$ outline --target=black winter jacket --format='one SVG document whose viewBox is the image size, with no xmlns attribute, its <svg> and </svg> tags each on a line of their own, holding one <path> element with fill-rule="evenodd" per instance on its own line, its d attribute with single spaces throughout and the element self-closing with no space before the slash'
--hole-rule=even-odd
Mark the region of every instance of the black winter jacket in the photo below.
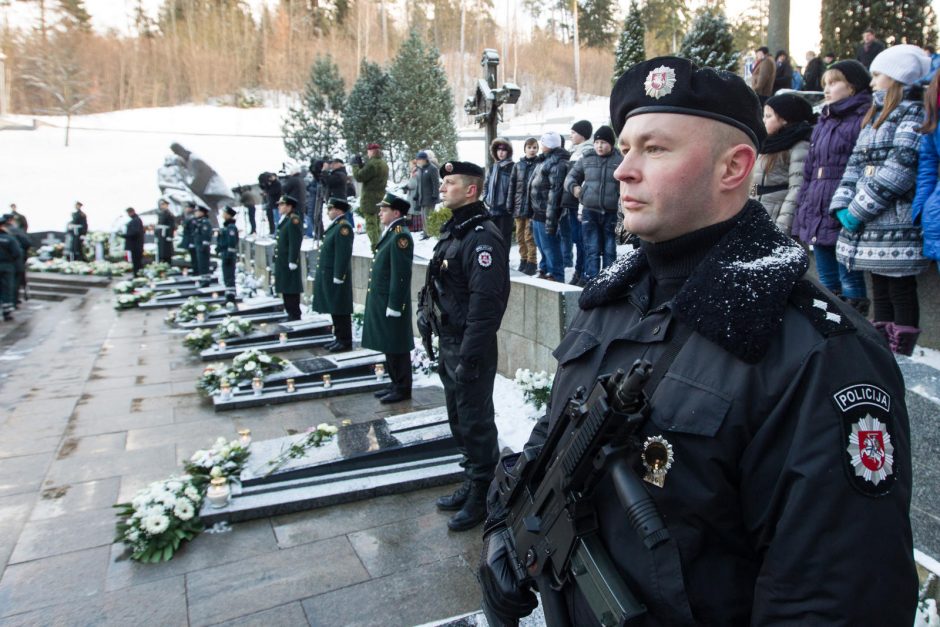
<svg viewBox="0 0 940 627">
<path fill-rule="evenodd" d="M 416 169 L 415 186 L 412 197 L 415 208 L 435 206 L 440 200 L 440 176 L 437 168 L 430 163 Z"/>
<path fill-rule="evenodd" d="M 295 209 L 298 213 L 302 213 L 307 209 L 306 198 L 306 187 L 302 174 L 296 174 L 288 176 L 284 179 L 281 185 L 283 195 L 288 195 L 296 199 L 298 203 Z"/>
<path fill-rule="evenodd" d="M 509 192 L 512 169 L 514 164 L 510 158 L 506 160 L 494 163 L 487 172 L 484 188 L 483 200 L 487 205 L 492 215 L 497 216 L 506 215 L 511 213 Z"/>
<path fill-rule="evenodd" d="M 662 486 L 646 485 L 678 548 L 689 605 L 697 625 L 911 625 L 918 589 L 909 512 L 912 484 L 909 428 L 904 381 L 887 344 L 868 321 L 805 276 L 809 263 L 801 248 L 773 225 L 760 203 L 750 201 L 733 227 L 711 246 L 672 300 L 651 308 L 649 259 L 641 249 L 622 257 L 583 289 L 579 310 L 554 355 L 558 362 L 548 413 L 536 426 L 527 446 L 541 444 L 578 386 L 591 386 L 598 375 L 628 368 L 639 357 L 655 363 L 662 357 L 669 337 L 683 327 L 691 333 L 650 399 L 651 415 L 639 428 L 637 442 L 656 436 L 667 441 L 675 454 Z M 600 540 L 648 613 L 636 623 L 643 626 L 684 624 L 671 616 L 686 604 L 663 598 L 655 556 L 631 528 L 611 480 L 602 478 L 592 497 Z M 594 624 L 583 598 L 576 598 L 569 588 L 562 591 L 573 605 L 571 624 Z"/>
<path fill-rule="evenodd" d="M 592 151 L 573 164 L 565 180 L 565 190 L 572 195 L 574 186 L 581 186 L 580 202 L 584 209 L 600 212 L 615 212 L 619 206 L 619 182 L 613 178 L 613 173 L 623 160 L 622 154 L 614 151 L 603 157 Z"/>
<path fill-rule="evenodd" d="M 529 186 L 530 201 L 532 212 L 532 219 L 539 222 L 545 222 L 547 231 L 551 234 L 555 234 L 561 213 L 561 205 L 564 181 L 567 174 L 567 163 L 571 153 L 560 147 L 539 155 L 539 163 L 532 176 Z"/>
<path fill-rule="evenodd" d="M 325 190 L 321 190 L 321 196 L 325 199 L 334 197 L 346 200 L 347 196 L 346 192 L 348 175 L 345 167 L 341 167 L 334 170 L 328 170 L 321 172 L 320 177 L 321 184 L 325 187 Z"/>
<path fill-rule="evenodd" d="M 0 264 L 11 264 L 17 267 L 21 264 L 24 252 L 17 240 L 15 236 L 7 232 L 0 231 Z"/>
<path fill-rule="evenodd" d="M 532 175 L 538 164 L 538 156 L 531 158 L 525 157 L 514 164 L 510 179 L 509 196 L 512 214 L 517 218 L 532 218 L 529 196 L 529 183 Z"/>
</svg>

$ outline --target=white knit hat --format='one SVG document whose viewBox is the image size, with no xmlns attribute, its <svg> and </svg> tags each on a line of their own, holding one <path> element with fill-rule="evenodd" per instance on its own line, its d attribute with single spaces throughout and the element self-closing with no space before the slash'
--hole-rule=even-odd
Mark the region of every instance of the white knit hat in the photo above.
<svg viewBox="0 0 940 627">
<path fill-rule="evenodd" d="M 885 74 L 896 81 L 906 85 L 911 85 L 924 76 L 930 70 L 930 59 L 924 51 L 918 46 L 907 44 L 900 44 L 888 48 L 878 54 L 872 62 L 869 69 L 872 74 L 877 73 Z"/>
<path fill-rule="evenodd" d="M 560 147 L 562 144 L 562 139 L 558 132 L 554 131 L 547 131 L 541 136 L 539 140 L 542 146 L 552 149 Z"/>
</svg>

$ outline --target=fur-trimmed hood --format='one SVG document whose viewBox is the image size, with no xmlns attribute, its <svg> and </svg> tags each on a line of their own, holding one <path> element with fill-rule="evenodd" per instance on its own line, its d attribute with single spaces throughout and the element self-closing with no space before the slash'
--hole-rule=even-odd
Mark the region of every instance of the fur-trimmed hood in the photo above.
<svg viewBox="0 0 940 627">
<path fill-rule="evenodd" d="M 508 139 L 501 137 L 496 137 L 491 143 L 489 149 L 494 162 L 500 161 L 496 155 L 496 148 L 501 145 L 505 145 L 508 149 L 509 154 L 507 158 L 511 160 L 513 157 L 513 150 L 512 143 Z"/>
<path fill-rule="evenodd" d="M 713 248 L 692 273 L 675 298 L 674 309 L 677 318 L 683 323 L 691 325 L 696 332 L 746 362 L 755 363 L 762 358 L 783 320 L 783 316 L 794 285 L 808 271 L 809 263 L 805 251 L 771 222 L 766 211 L 758 202 L 751 200 L 745 206 L 741 218 Z M 618 259 L 587 284 L 578 303 L 585 310 L 606 304 L 625 296 L 648 267 L 646 256 L 638 249 Z"/>
</svg>

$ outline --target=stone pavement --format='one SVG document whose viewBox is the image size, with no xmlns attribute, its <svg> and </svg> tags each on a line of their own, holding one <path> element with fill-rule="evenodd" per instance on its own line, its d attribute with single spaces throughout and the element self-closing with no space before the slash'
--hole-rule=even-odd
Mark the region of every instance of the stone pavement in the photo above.
<svg viewBox="0 0 940 627">
<path fill-rule="evenodd" d="M 179 472 L 183 460 L 221 435 L 234 438 L 238 429 L 249 427 L 255 440 L 282 436 L 318 423 L 367 420 L 388 409 L 366 394 L 218 414 L 195 391 L 194 382 L 204 367 L 162 323 L 163 311 L 113 311 L 110 298 L 99 295 L 36 306 L 13 325 L 0 325 L 0 562 L 0 626 L 23 625 L 415 625 L 470 612 L 480 607 L 472 566 L 479 551 L 479 532 L 449 533 L 445 515 L 434 510 L 433 499 L 452 488 L 438 488 L 233 525 L 231 533 L 201 535 L 165 564 L 141 565 L 128 559 L 121 544 L 114 544 L 114 503 L 126 500 L 148 483 Z M 416 390 L 414 401 L 396 408 L 400 413 L 444 404 L 441 389 Z"/>
</svg>

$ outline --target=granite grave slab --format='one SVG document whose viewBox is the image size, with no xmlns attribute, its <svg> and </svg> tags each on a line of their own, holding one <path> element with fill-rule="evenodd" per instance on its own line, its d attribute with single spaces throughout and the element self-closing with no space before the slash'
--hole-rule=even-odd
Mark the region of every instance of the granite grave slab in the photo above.
<svg viewBox="0 0 940 627">
<path fill-rule="evenodd" d="M 287 321 L 280 323 L 266 323 L 248 336 L 226 339 L 224 347 L 219 344 L 200 352 L 201 361 L 211 361 L 234 357 L 246 350 L 255 349 L 271 353 L 324 346 L 336 340 L 332 334 L 332 324 L 329 316 L 319 315 L 313 317 L 296 321 Z"/>
</svg>

